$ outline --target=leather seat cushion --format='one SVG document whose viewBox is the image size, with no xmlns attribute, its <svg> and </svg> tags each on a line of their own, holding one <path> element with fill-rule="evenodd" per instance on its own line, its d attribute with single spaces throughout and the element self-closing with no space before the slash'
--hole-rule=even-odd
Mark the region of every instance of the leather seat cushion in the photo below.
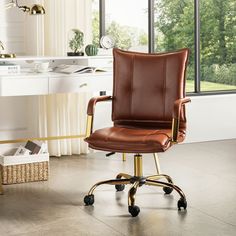
<svg viewBox="0 0 236 236">
<path fill-rule="evenodd" d="M 87 138 L 85 140 L 91 148 L 99 150 L 114 152 L 129 153 L 146 153 L 163 152 L 168 149 L 171 145 L 171 129 L 161 129 L 157 130 L 151 129 L 136 129 L 120 127 L 107 127 L 109 128 L 98 129 Z M 178 141 L 182 142 L 185 136 L 185 132 L 179 132 L 179 136 Z"/>
</svg>

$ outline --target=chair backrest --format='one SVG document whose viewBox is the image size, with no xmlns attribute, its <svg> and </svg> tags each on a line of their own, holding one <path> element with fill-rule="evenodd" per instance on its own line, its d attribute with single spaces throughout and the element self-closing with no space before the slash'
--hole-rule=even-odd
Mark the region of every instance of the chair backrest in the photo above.
<svg viewBox="0 0 236 236">
<path fill-rule="evenodd" d="M 154 54 L 142 53 L 125 51 L 118 49 L 113 49 L 114 63 L 113 92 L 112 115 L 112 119 L 115 126 L 122 126 L 139 128 L 171 128 L 172 114 L 175 100 L 185 97 L 185 75 L 189 51 L 188 49 L 182 49 L 178 51 Z M 186 124 L 185 111 L 184 106 L 181 112 L 180 128 L 185 128 Z"/>
</svg>

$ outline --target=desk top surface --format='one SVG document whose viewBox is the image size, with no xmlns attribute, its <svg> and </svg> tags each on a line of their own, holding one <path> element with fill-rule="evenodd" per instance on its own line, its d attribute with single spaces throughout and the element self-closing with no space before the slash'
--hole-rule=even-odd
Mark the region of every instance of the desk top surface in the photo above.
<svg viewBox="0 0 236 236">
<path fill-rule="evenodd" d="M 41 61 L 47 60 L 45 61 L 58 60 L 74 60 L 91 59 L 108 59 L 112 58 L 112 55 L 101 55 L 97 56 L 21 56 L 13 58 L 0 58 L 0 62 L 5 62 L 22 61 Z"/>
<path fill-rule="evenodd" d="M 37 73 L 35 72 L 30 69 L 26 68 L 28 69 L 22 69 L 20 73 L 14 74 L 5 74 L 1 75 L 0 73 L 0 79 L 10 78 L 8 79 L 15 78 L 15 79 L 19 78 L 19 79 L 23 77 L 23 78 L 27 79 L 28 78 L 56 78 L 81 77 L 85 78 L 90 77 L 110 76 L 112 75 L 112 70 L 111 70 L 104 72 L 95 72 L 77 73 L 73 73 L 69 74 L 56 72 L 50 71 L 51 72 Z"/>
</svg>

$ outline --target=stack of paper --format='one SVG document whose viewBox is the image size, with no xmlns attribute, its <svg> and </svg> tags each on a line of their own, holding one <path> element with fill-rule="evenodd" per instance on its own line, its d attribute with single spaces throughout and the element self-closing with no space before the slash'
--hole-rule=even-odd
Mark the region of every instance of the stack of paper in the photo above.
<svg viewBox="0 0 236 236">
<path fill-rule="evenodd" d="M 20 72 L 20 65 L 13 64 L 7 63 L 0 63 L 0 75 L 16 74 L 19 74 Z"/>
</svg>

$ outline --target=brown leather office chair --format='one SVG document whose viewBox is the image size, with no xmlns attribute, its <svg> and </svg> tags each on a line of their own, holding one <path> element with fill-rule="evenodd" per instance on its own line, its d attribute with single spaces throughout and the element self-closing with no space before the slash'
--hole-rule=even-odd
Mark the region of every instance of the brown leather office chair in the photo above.
<svg viewBox="0 0 236 236">
<path fill-rule="evenodd" d="M 115 185 L 117 191 L 122 191 L 126 184 L 132 184 L 128 194 L 128 210 L 132 216 L 137 216 L 140 211 L 139 207 L 135 205 L 135 196 L 138 186 L 147 185 L 162 187 L 166 194 L 170 194 L 174 188 L 179 194 L 178 209 L 187 208 L 187 202 L 184 194 L 180 188 L 174 184 L 170 176 L 160 173 L 159 163 L 157 157 L 157 152 L 164 152 L 174 144 L 184 141 L 186 128 L 185 108 L 184 104 L 191 100 L 185 97 L 185 75 L 189 51 L 188 49 L 183 49 L 179 51 L 155 54 L 140 53 L 123 51 L 118 49 L 113 49 L 114 61 L 113 96 L 104 96 L 93 98 L 89 101 L 87 113 L 88 117 L 87 122 L 87 131 L 85 140 L 89 145 L 90 148 L 111 152 L 126 153 L 134 153 L 134 175 L 119 173 L 115 179 L 103 181 L 96 184 L 91 188 L 84 200 L 85 205 L 91 205 L 95 202 L 93 193 L 96 187 L 102 184 L 108 184 Z M 112 100 L 112 120 L 114 123 L 113 127 L 104 128 L 92 132 L 92 125 L 95 106 L 97 102 L 107 101 Z M 142 165 L 142 153 L 153 153 L 156 161 L 157 174 L 146 177 L 143 176 Z M 166 181 L 159 181 L 163 178 Z"/>
</svg>

